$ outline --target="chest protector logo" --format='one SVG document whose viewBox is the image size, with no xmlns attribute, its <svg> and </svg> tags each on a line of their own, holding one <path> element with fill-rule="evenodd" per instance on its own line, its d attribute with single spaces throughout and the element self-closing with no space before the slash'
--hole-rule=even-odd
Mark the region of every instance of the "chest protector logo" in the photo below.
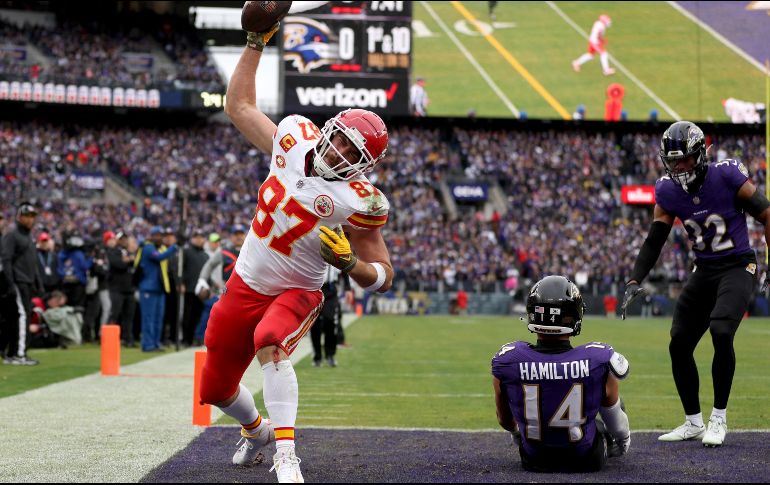
<svg viewBox="0 0 770 485">
<path fill-rule="evenodd" d="M 325 195 L 319 195 L 314 202 L 314 209 L 317 214 L 322 217 L 327 218 L 333 214 L 334 210 L 334 205 L 332 200 L 329 196 Z"/>
</svg>

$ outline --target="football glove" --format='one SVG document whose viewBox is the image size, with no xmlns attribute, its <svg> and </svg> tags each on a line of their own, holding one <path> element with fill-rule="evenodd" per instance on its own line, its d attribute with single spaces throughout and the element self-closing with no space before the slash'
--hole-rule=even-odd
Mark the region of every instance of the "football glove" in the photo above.
<svg viewBox="0 0 770 485">
<path fill-rule="evenodd" d="M 320 226 L 321 233 L 319 235 L 321 240 L 320 253 L 324 260 L 331 265 L 339 269 L 346 274 L 353 269 L 356 264 L 358 259 L 352 252 L 349 242 L 340 226 L 332 230 L 324 226 Z"/>
<path fill-rule="evenodd" d="M 764 295 L 767 294 L 767 291 L 770 286 L 770 271 L 767 271 L 765 275 L 763 284 L 762 285 L 759 293 Z"/>
<path fill-rule="evenodd" d="M 274 34 L 278 31 L 281 22 L 276 22 L 268 31 L 256 33 L 254 32 L 247 32 L 247 47 L 258 51 L 262 52 L 265 46 L 269 41 Z"/>
<path fill-rule="evenodd" d="M 616 439 L 612 439 L 608 447 L 608 457 L 617 457 L 626 454 L 630 447 L 631 435 L 630 437 L 630 433 L 626 438 L 620 440 Z"/>
<path fill-rule="evenodd" d="M 637 283 L 629 283 L 626 287 L 621 309 L 621 319 L 625 320 L 626 316 L 626 312 L 628 307 L 634 299 L 641 295 L 646 293 L 646 290 Z"/>
</svg>

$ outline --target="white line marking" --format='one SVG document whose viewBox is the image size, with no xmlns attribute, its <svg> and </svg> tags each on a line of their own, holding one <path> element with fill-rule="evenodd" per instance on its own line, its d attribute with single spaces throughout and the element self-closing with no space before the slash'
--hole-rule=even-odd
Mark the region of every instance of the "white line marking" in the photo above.
<svg viewBox="0 0 770 485">
<path fill-rule="evenodd" d="M 336 397 L 394 397 L 417 398 L 485 398 L 489 399 L 493 398 L 493 393 L 481 393 L 477 394 L 471 393 L 445 393 L 441 394 L 419 393 L 363 393 L 341 392 L 302 392 L 303 396 Z"/>
<path fill-rule="evenodd" d="M 475 433 L 498 432 L 502 434 L 508 433 L 500 428 L 459 429 L 441 428 L 389 427 L 344 426 L 328 426 L 308 425 L 299 427 L 298 429 L 321 430 L 353 430 L 376 431 L 409 431 L 432 432 Z M 731 429 L 729 433 L 770 433 L 770 429 Z M 643 433 L 662 433 L 669 432 L 671 429 L 642 429 L 640 430 L 632 430 L 632 434 Z M 218 425 L 215 427 L 241 427 L 238 425 L 228 424 L 226 425 Z"/>
<path fill-rule="evenodd" d="M 86 376 L 53 384 L 0 399 L 0 482 L 137 482 L 154 468 L 184 448 L 206 428 L 191 425 L 193 378 L 159 379 L 147 376 L 126 378 L 102 377 L 98 372 Z M 121 372 L 154 376 L 160 374 L 177 375 L 193 373 L 195 347 L 122 367 Z M 256 358 L 243 380 L 252 393 L 262 389 L 262 370 Z M 312 353 L 310 339 L 305 336 L 292 355 L 293 363 Z M 346 329 L 355 318 L 351 315 L 343 315 L 343 325 Z M 41 439 L 50 434 L 53 421 L 57 430 L 55 439 Z M 218 408 L 212 407 L 212 424 L 222 413 Z M 258 409 L 264 410 L 264 404 L 256 402 Z M 233 445 L 238 438 L 235 432 Z"/>
<path fill-rule="evenodd" d="M 610 59 L 620 70 L 651 98 L 657 103 L 673 118 L 678 121 L 681 120 L 681 116 L 676 112 L 635 76 L 622 64 L 612 55 L 608 54 Z M 583 37 L 588 40 L 590 36 L 557 6 L 551 1 L 546 1 L 546 4 L 554 10 L 558 15 Z"/>
<path fill-rule="evenodd" d="M 732 50 L 742 58 L 751 64 L 764 74 L 765 73 L 765 69 L 763 65 L 739 47 L 724 37 L 708 25 L 699 19 L 687 10 L 680 6 L 675 1 L 667 1 L 666 3 L 710 34 L 717 40 L 722 43 L 727 47 Z"/>
<path fill-rule="evenodd" d="M 428 4 L 428 2 L 421 0 L 421 4 L 428 12 L 438 24 L 441 28 L 478 72 L 500 99 L 516 118 L 520 117 L 520 113 L 510 100 L 501 90 L 482 67 L 478 63 L 473 56 L 463 45 L 435 12 Z"/>
</svg>

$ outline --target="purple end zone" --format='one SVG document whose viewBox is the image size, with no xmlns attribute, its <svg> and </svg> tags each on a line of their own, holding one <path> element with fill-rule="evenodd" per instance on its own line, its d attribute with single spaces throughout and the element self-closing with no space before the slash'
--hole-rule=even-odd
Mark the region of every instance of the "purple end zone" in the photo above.
<svg viewBox="0 0 770 485">
<path fill-rule="evenodd" d="M 654 433 L 633 433 L 630 453 L 623 457 L 610 459 L 604 471 L 592 474 L 536 474 L 522 471 L 518 454 L 507 444 L 508 438 L 505 432 L 485 432 L 473 433 L 382 430 L 307 429 L 297 431 L 297 453 L 302 461 L 301 467 L 306 482 L 497 482 L 516 483 L 523 482 L 766 482 L 770 476 L 770 433 L 728 433 L 725 446 L 716 449 L 704 448 L 700 442 L 660 443 Z M 276 475 L 267 471 L 272 465 L 273 445 L 263 448 L 265 462 L 250 468 L 232 466 L 231 459 L 240 436 L 236 427 L 210 427 L 186 448 L 145 476 L 141 482 L 276 482 Z"/>
<path fill-rule="evenodd" d="M 765 60 L 770 58 L 770 21 L 769 10 L 747 10 L 747 6 L 755 2 L 739 1 L 680 1 L 676 4 L 682 7 L 744 51 L 758 62 L 764 65 Z"/>
</svg>

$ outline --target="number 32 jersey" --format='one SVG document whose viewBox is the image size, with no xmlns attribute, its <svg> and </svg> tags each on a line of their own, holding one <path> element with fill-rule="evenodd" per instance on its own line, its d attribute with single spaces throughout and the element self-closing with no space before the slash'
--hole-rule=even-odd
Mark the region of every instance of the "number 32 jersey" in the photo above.
<svg viewBox="0 0 770 485">
<path fill-rule="evenodd" d="M 387 198 L 362 175 L 347 181 L 330 181 L 317 176 L 306 176 L 306 161 L 321 138 L 320 130 L 307 118 L 292 114 L 281 121 L 274 135 L 270 172 L 260 188 L 256 213 L 234 269 L 248 286 L 263 295 L 276 295 L 290 288 L 317 290 L 322 286 L 327 263 L 320 257 L 320 225 L 333 228 L 339 224 L 360 230 L 376 230 L 387 222 L 389 206 Z"/>
<path fill-rule="evenodd" d="M 749 177 L 748 171 L 742 163 L 736 160 L 727 159 L 709 166 L 703 184 L 697 194 L 688 193 L 666 176 L 658 180 L 655 187 L 656 203 L 670 215 L 677 217 L 683 222 L 697 259 L 701 262 L 718 260 L 727 256 L 736 256 L 753 253 L 749 243 L 746 215 L 736 202 L 736 194 Z"/>
</svg>

